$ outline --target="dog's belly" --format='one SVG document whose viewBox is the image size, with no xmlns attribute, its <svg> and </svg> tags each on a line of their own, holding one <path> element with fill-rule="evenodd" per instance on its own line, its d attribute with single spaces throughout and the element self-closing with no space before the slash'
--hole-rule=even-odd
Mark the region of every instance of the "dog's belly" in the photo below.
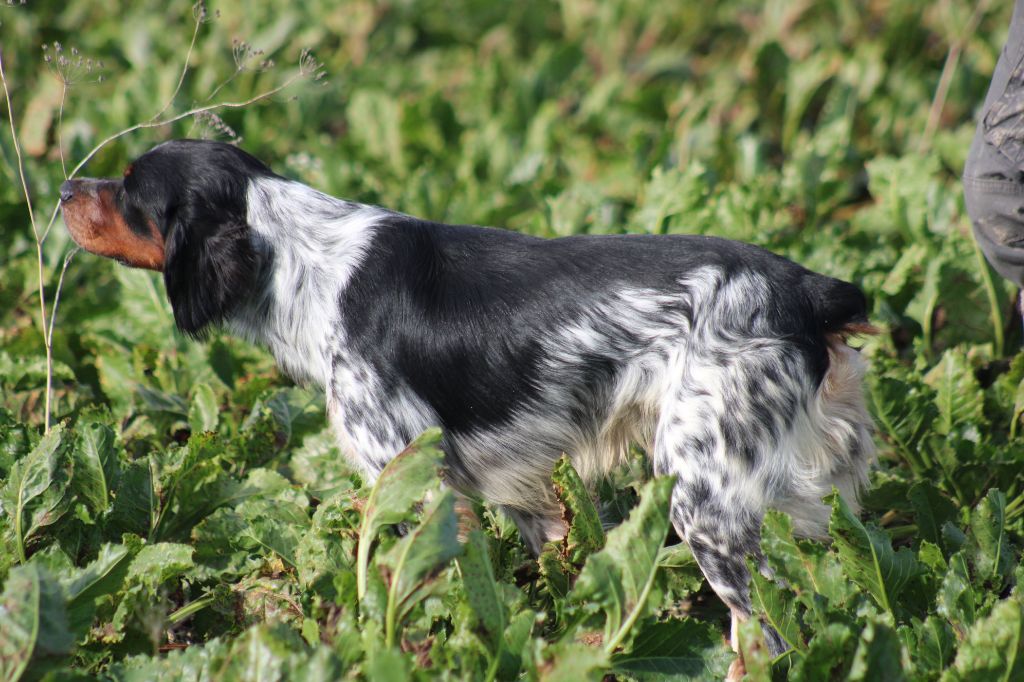
<svg viewBox="0 0 1024 682">
<path fill-rule="evenodd" d="M 485 431 L 451 435 L 448 442 L 449 466 L 455 484 L 468 492 L 479 494 L 489 502 L 509 508 L 540 513 L 549 511 L 556 502 L 551 484 L 551 473 L 555 463 L 563 454 L 568 456 L 583 479 L 588 482 L 595 481 L 625 459 L 632 443 L 649 448 L 656 424 L 656 413 L 651 406 L 631 401 L 612 413 L 590 414 L 575 413 L 576 420 L 560 418 L 538 409 L 524 413 L 509 424 Z"/>
<path fill-rule="evenodd" d="M 634 352 L 629 362 L 607 360 L 611 370 L 597 378 L 585 376 L 571 357 L 548 366 L 549 383 L 539 397 L 519 405 L 508 419 L 495 423 L 479 423 L 469 429 L 445 429 L 444 445 L 449 482 L 467 494 L 478 495 L 495 505 L 529 511 L 550 510 L 555 503 L 549 478 L 555 462 L 566 453 L 585 481 L 594 481 L 624 460 L 631 444 L 650 448 L 657 421 L 658 407 L 668 360 L 664 351 Z M 369 365 L 352 354 L 338 354 L 327 390 L 328 414 L 342 450 L 350 462 L 371 479 L 412 439 L 429 426 L 447 427 L 434 408 L 408 387 L 398 383 L 387 385 Z M 463 409 L 473 412 L 472 404 Z"/>
</svg>

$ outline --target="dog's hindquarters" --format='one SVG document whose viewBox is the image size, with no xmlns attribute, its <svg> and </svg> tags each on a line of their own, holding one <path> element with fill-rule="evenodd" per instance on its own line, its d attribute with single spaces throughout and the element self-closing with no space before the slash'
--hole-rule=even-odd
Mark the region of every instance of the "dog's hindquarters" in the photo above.
<svg viewBox="0 0 1024 682">
<path fill-rule="evenodd" d="M 844 344 L 842 323 L 809 337 L 764 328 L 755 310 L 772 304 L 772 293 L 765 281 L 741 275 L 728 281 L 716 280 L 713 292 L 695 301 L 693 323 L 687 341 L 672 360 L 656 433 L 653 457 L 655 473 L 675 475 L 678 480 L 672 498 L 671 521 L 690 547 L 708 582 L 733 613 L 733 648 L 737 647 L 735 624 L 752 613 L 746 557 L 751 556 L 769 573 L 759 548 L 761 522 L 767 507 L 789 512 L 800 535 L 825 535 L 829 509 L 820 499 L 836 485 L 852 504 L 865 477 L 872 450 L 871 429 L 860 388 L 863 370 L 857 353 Z M 779 654 L 788 647 L 773 629 L 764 627 L 771 652 Z"/>
</svg>

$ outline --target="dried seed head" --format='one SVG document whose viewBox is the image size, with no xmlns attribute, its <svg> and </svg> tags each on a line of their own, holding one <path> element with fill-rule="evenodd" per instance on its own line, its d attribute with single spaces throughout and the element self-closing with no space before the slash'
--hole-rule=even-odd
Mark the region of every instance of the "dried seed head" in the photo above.
<svg viewBox="0 0 1024 682">
<path fill-rule="evenodd" d="M 300 75 L 311 78 L 313 82 L 325 83 L 324 79 L 326 75 L 326 71 L 323 64 L 313 55 L 310 49 L 305 48 L 300 52 L 299 69 Z"/>
<path fill-rule="evenodd" d="M 61 42 L 55 41 L 51 44 L 42 46 L 43 60 L 51 72 L 59 78 L 66 87 L 81 83 L 102 82 L 103 76 L 100 72 L 104 67 L 104 62 L 83 56 L 77 47 L 71 46 L 70 51 L 70 56 L 66 54 Z"/>
<path fill-rule="evenodd" d="M 268 60 L 262 59 L 265 53 L 264 50 L 256 48 L 250 44 L 235 37 L 232 41 L 232 55 L 238 72 L 245 71 L 252 71 L 257 72 L 266 70 L 274 66 L 273 60 Z"/>
<path fill-rule="evenodd" d="M 199 136 L 203 139 L 219 139 L 224 140 L 232 144 L 237 144 L 241 142 L 241 136 L 219 116 L 212 112 L 208 111 L 199 113 L 194 116 L 196 126 L 199 130 Z"/>
</svg>

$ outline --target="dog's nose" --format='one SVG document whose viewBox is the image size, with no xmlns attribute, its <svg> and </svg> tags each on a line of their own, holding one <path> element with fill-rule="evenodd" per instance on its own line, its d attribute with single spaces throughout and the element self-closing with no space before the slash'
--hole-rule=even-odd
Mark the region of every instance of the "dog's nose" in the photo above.
<svg viewBox="0 0 1024 682">
<path fill-rule="evenodd" d="M 60 200 L 63 202 L 67 202 L 71 200 L 74 196 L 74 192 L 72 182 L 69 180 L 63 183 L 60 188 Z"/>
</svg>

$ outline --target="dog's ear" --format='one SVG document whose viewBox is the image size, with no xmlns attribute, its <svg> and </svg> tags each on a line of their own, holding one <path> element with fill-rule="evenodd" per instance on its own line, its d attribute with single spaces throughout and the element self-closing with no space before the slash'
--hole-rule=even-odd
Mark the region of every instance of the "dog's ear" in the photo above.
<svg viewBox="0 0 1024 682">
<path fill-rule="evenodd" d="M 182 209 L 173 218 L 165 243 L 164 280 L 176 323 L 180 330 L 193 337 L 203 337 L 209 326 L 221 324 L 246 297 L 253 296 L 258 275 L 258 256 L 251 242 L 250 229 L 244 221 L 236 218 L 215 219 Z"/>
</svg>

